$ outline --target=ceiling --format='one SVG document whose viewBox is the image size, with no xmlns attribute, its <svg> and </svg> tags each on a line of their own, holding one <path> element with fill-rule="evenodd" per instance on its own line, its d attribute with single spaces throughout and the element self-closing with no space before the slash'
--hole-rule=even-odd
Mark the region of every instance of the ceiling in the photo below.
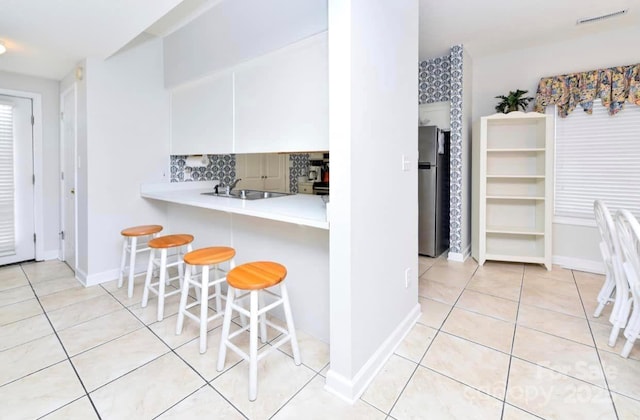
<svg viewBox="0 0 640 420">
<path fill-rule="evenodd" d="M 107 58 L 139 39 L 166 35 L 222 0 L 0 0 L 0 38 L 10 50 L 0 57 L 0 70 L 59 80 L 69 73 L 78 62 L 87 57 Z M 640 25 L 640 0 L 585 1 L 581 0 L 538 0 L 531 2 L 508 0 L 420 0 L 420 59 L 445 55 L 451 45 L 464 44 L 474 58 L 503 51 L 606 31 L 625 26 Z M 576 19 L 604 14 L 626 8 L 631 10 L 626 15 L 597 23 L 576 26 Z"/>
</svg>

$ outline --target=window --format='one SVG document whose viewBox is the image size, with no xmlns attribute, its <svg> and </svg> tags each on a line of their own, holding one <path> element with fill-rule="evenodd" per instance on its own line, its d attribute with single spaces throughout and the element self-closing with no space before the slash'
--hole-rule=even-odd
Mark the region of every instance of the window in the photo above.
<svg viewBox="0 0 640 420">
<path fill-rule="evenodd" d="M 0 103 L 0 256 L 12 255 L 15 254 L 15 233 L 14 220 L 15 216 L 14 197 L 15 193 L 14 188 L 14 163 L 13 108 L 11 105 Z"/>
<path fill-rule="evenodd" d="M 624 109 L 614 116 L 609 116 L 607 109 L 601 105 L 600 101 L 595 101 L 592 115 L 587 114 L 578 108 L 566 118 L 556 118 L 555 172 L 555 211 L 556 221 L 578 223 L 593 219 L 593 200 L 602 199 L 612 212 L 622 208 L 630 210 L 636 217 L 640 217 L 640 106 L 626 104 Z"/>
</svg>

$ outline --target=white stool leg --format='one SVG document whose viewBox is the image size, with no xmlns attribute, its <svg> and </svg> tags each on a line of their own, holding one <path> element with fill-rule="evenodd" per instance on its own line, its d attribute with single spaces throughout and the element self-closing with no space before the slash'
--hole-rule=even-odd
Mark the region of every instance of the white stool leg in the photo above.
<svg viewBox="0 0 640 420">
<path fill-rule="evenodd" d="M 153 272 L 154 259 L 155 255 L 155 250 L 152 248 L 149 255 L 149 260 L 145 282 L 142 301 L 142 307 L 146 307 L 148 302 L 149 293 L 149 289 Z"/>
<path fill-rule="evenodd" d="M 182 287 L 177 321 L 176 328 L 176 335 L 181 334 L 183 328 L 184 318 L 184 313 L 186 310 L 187 301 L 190 282 L 191 274 L 191 266 L 186 264 L 185 271 L 185 280 Z"/>
<path fill-rule="evenodd" d="M 129 271 L 128 284 L 128 296 L 130 299 L 133 295 L 134 282 L 135 266 L 137 250 L 137 237 L 132 237 L 131 240 L 130 263 Z"/>
<path fill-rule="evenodd" d="M 290 341 L 294 358 L 295 365 L 300 365 L 301 362 L 296 333 L 289 301 L 286 286 L 283 281 L 280 285 L 281 287 L 281 293 L 283 300 L 283 304 L 287 326 L 288 331 L 290 336 Z"/>
<path fill-rule="evenodd" d="M 128 237 L 124 236 L 123 239 L 123 243 L 121 261 L 120 270 L 117 287 L 120 288 L 123 286 L 123 274 L 125 269 L 127 252 L 128 242 Z"/>
<path fill-rule="evenodd" d="M 262 343 L 266 343 L 267 342 L 267 338 L 266 317 L 267 315 L 265 311 L 260 317 L 260 338 Z M 258 304 L 259 308 L 263 308 L 265 306 L 264 301 L 264 293 L 262 293 L 258 292 Z"/>
<path fill-rule="evenodd" d="M 250 292 L 250 330 L 249 328 L 250 336 L 249 369 L 249 391 L 248 395 L 250 401 L 255 401 L 257 394 L 257 348 L 258 330 L 257 332 L 258 324 L 258 292 L 254 290 Z"/>
<path fill-rule="evenodd" d="M 224 368 L 226 356 L 227 344 L 229 333 L 232 315 L 233 310 L 232 307 L 234 301 L 235 291 L 231 286 L 228 287 L 226 304 L 220 341 L 219 351 L 218 354 L 217 371 L 221 372 Z"/>
<path fill-rule="evenodd" d="M 165 284 L 167 271 L 167 248 L 161 249 L 160 272 L 160 276 L 158 284 L 158 299 L 157 320 L 162 322 L 163 318 L 164 310 L 165 288 Z"/>
<path fill-rule="evenodd" d="M 217 281 L 220 279 L 219 265 L 217 263 L 215 266 L 214 264 L 215 280 L 216 281 L 215 288 L 215 296 L 216 310 L 217 314 L 220 314 L 222 309 L 221 294 L 221 289 L 220 282 Z"/>
<path fill-rule="evenodd" d="M 205 265 L 202 268 L 201 283 L 202 285 L 201 289 L 200 320 L 200 353 L 202 354 L 206 352 L 207 346 L 207 331 L 208 309 L 209 267 Z"/>
</svg>

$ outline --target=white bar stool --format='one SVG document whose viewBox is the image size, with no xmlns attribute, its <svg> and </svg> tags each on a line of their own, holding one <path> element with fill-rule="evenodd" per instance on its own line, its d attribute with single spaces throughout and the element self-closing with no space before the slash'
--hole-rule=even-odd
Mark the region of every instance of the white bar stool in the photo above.
<svg viewBox="0 0 640 420">
<path fill-rule="evenodd" d="M 283 281 L 288 271 L 283 265 L 273 262 L 260 261 L 243 264 L 229 271 L 227 275 L 228 291 L 218 358 L 217 370 L 221 372 L 224 368 L 227 347 L 249 362 L 249 400 L 254 401 L 257 396 L 257 362 L 272 351 L 290 340 L 295 364 L 300 365 L 301 361 L 287 290 Z M 266 324 L 284 335 L 268 349 L 258 354 L 257 342 L 258 336 L 258 317 L 261 317 L 261 339 L 266 342 Z M 266 320 L 266 313 L 280 305 L 283 305 L 287 326 L 287 330 Z M 249 317 L 250 321 L 248 325 L 229 335 L 230 325 L 234 310 Z M 250 350 L 248 355 L 230 341 L 247 330 L 250 334 Z M 259 304 L 259 292 L 269 294 L 277 299 L 266 306 Z M 248 311 L 235 301 L 246 298 L 250 298 L 250 310 Z M 281 293 L 280 296 L 266 289 L 279 284 Z M 246 292 L 236 297 L 235 290 Z"/>
<path fill-rule="evenodd" d="M 127 254 L 130 255 L 128 282 L 128 290 L 127 294 L 130 299 L 133 295 L 135 272 L 136 254 L 143 252 L 149 251 L 148 243 L 138 243 L 138 238 L 149 236 L 155 238 L 159 232 L 163 230 L 163 226 L 159 225 L 143 225 L 141 226 L 130 227 L 121 231 L 121 234 L 124 238 L 123 242 L 121 264 L 117 287 L 120 288 L 123 286 L 123 280 L 126 264 Z M 138 275 L 144 274 L 140 272 Z"/>
<path fill-rule="evenodd" d="M 183 282 L 176 329 L 176 334 L 181 334 L 185 315 L 199 323 L 200 327 L 200 354 L 205 353 L 207 349 L 207 326 L 209 322 L 223 316 L 221 300 L 226 299 L 221 292 L 221 283 L 226 280 L 226 276 L 220 277 L 219 264 L 229 261 L 230 269 L 235 268 L 234 257 L 236 253 L 232 247 L 210 247 L 191 251 L 184 256 L 185 268 L 185 276 Z M 200 291 L 200 297 L 198 301 L 187 305 L 188 293 L 191 286 Z M 216 302 L 216 314 L 208 318 L 208 301 L 214 297 Z M 194 307 L 200 304 L 200 316 L 196 315 L 188 310 Z M 197 266 L 201 267 L 201 276 L 195 276 L 192 269 Z M 211 282 L 209 276 L 210 266 L 213 266 L 215 275 Z M 215 293 L 209 297 L 209 286 L 215 286 Z M 195 278 L 200 277 L 200 282 Z"/>
<path fill-rule="evenodd" d="M 148 302 L 149 292 L 152 292 L 158 296 L 157 320 L 162 322 L 164 311 L 164 298 L 180 293 L 180 289 L 170 292 L 165 292 L 165 285 L 177 279 L 183 284 L 183 247 L 186 247 L 187 252 L 193 251 L 191 244 L 194 239 L 193 235 L 187 234 L 175 234 L 155 238 L 149 241 L 148 245 L 151 249 L 145 282 L 145 285 L 141 307 L 146 307 Z M 176 248 L 176 262 L 168 263 L 168 250 Z M 178 266 L 178 276 L 169 278 L 167 268 Z M 153 277 L 154 266 L 159 268 L 159 278 L 157 282 L 151 283 L 152 275 Z M 155 254 L 156 250 L 160 250 L 160 259 L 155 258 Z"/>
</svg>

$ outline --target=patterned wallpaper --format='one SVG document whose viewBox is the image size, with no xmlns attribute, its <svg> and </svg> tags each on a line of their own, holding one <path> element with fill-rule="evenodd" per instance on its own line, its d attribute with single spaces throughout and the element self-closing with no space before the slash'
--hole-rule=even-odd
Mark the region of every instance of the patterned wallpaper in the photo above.
<svg viewBox="0 0 640 420">
<path fill-rule="evenodd" d="M 206 167 L 192 167 L 186 166 L 186 162 L 187 156 L 183 155 L 171 155 L 170 162 L 171 182 L 181 182 L 200 181 L 219 180 L 222 187 L 225 186 L 235 179 L 236 175 L 235 169 L 236 165 L 235 155 L 232 154 L 228 155 L 208 155 L 209 162 Z"/>
<path fill-rule="evenodd" d="M 309 162 L 309 153 L 304 153 L 302 154 L 289 154 L 289 169 L 290 191 L 292 193 L 298 193 L 298 177 L 303 176 L 307 174 L 310 163 Z"/>
<path fill-rule="evenodd" d="M 462 253 L 462 238 L 461 234 L 462 218 L 462 128 L 463 121 L 462 119 L 463 101 L 463 45 L 456 45 L 451 47 L 450 60 L 451 77 L 450 98 L 451 105 L 450 114 L 450 126 L 451 130 L 450 137 L 450 252 L 458 253 Z"/>
<path fill-rule="evenodd" d="M 439 57 L 421 61 L 419 67 L 419 104 L 449 101 L 451 106 L 450 113 L 450 211 L 450 252 L 457 253 L 462 253 L 462 238 L 461 234 L 462 220 L 462 131 L 463 65 L 463 45 L 456 45 L 451 47 L 449 56 Z"/>
<path fill-rule="evenodd" d="M 451 81 L 450 83 L 451 74 L 450 70 L 451 66 L 451 61 L 449 56 L 445 56 L 422 61 L 419 65 L 419 104 L 449 101 L 451 92 L 450 89 Z"/>
</svg>

